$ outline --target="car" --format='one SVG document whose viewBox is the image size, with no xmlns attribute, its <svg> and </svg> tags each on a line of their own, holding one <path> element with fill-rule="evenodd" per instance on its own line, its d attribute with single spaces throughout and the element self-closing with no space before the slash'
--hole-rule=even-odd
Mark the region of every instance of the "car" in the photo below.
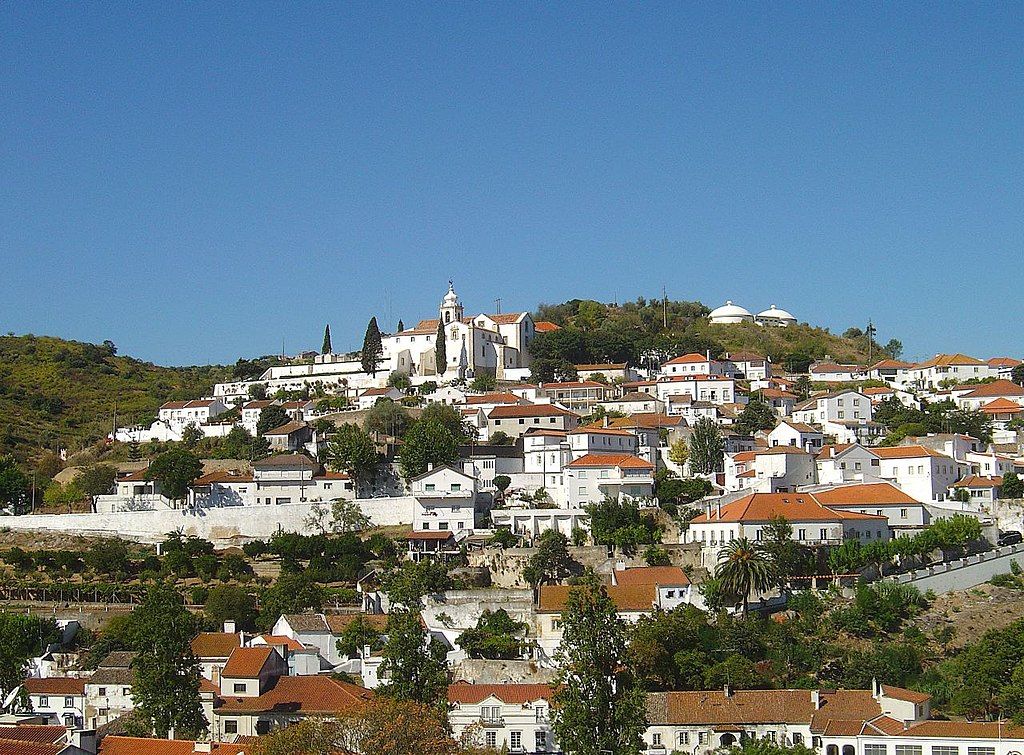
<svg viewBox="0 0 1024 755">
<path fill-rule="evenodd" d="M 997 541 L 997 545 L 1004 546 L 1018 544 L 1024 541 L 1024 535 L 1018 531 L 1006 531 L 1001 533 Z"/>
</svg>

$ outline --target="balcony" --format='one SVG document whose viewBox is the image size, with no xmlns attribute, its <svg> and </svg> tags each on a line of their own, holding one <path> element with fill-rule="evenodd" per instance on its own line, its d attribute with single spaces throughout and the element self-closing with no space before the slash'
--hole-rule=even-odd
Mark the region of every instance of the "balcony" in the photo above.
<svg viewBox="0 0 1024 755">
<path fill-rule="evenodd" d="M 505 723 L 504 718 L 501 716 L 486 715 L 486 716 L 481 715 L 478 722 L 484 727 L 504 727 Z"/>
</svg>

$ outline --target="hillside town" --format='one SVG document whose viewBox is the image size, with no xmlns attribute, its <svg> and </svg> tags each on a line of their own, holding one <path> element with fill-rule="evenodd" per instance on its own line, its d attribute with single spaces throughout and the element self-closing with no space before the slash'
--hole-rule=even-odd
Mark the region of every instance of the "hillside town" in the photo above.
<svg viewBox="0 0 1024 755">
<path fill-rule="evenodd" d="M 798 372 L 753 351 L 647 354 L 637 362 L 575 363 L 549 356 L 564 327 L 526 312 L 469 315 L 451 282 L 433 316 L 386 334 L 371 320 L 361 351 L 336 353 L 327 327 L 322 351 L 269 367 L 253 379 L 216 383 L 209 395 L 163 402 L 151 424 L 115 427 L 100 447 L 110 460 L 65 467 L 48 487 L 45 498 L 68 509 L 39 511 L 11 500 L 2 531 L 22 543 L 0 550 L 8 578 L 0 629 L 21 637 L 3 661 L 0 754 L 374 752 L 374 736 L 435 738 L 423 752 L 716 754 L 752 741 L 827 755 L 1003 755 L 1024 749 L 1018 658 L 974 687 L 961 668 L 928 661 L 925 648 L 952 641 L 952 630 L 927 636 L 913 621 L 938 601 L 988 585 L 1017 586 L 1024 553 L 1024 362 L 1012 357 L 945 354 L 909 363 L 890 353 L 867 365 L 815 359 Z M 717 328 L 786 329 L 799 323 L 775 304 L 755 315 L 729 301 L 704 315 Z M 44 534 L 65 542 L 33 550 L 29 543 Z"/>
</svg>

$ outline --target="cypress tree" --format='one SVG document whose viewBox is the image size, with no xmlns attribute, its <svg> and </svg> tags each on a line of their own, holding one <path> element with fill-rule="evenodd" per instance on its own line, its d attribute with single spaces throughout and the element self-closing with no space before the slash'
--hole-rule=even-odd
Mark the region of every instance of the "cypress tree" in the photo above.
<svg viewBox="0 0 1024 755">
<path fill-rule="evenodd" d="M 362 370 L 369 373 L 375 377 L 379 361 L 383 352 L 381 334 L 375 317 L 372 317 L 367 327 L 361 352 L 361 362 Z"/>
<path fill-rule="evenodd" d="M 439 376 L 443 376 L 447 368 L 446 340 L 443 321 L 439 320 L 436 333 L 435 342 L 435 361 L 436 371 Z"/>
<path fill-rule="evenodd" d="M 402 319 L 399 319 L 398 321 L 396 333 L 399 333 L 405 330 L 404 324 Z"/>
<path fill-rule="evenodd" d="M 333 351 L 332 347 L 330 327 L 328 323 L 325 327 L 323 342 L 321 352 L 323 354 L 329 354 Z"/>
</svg>

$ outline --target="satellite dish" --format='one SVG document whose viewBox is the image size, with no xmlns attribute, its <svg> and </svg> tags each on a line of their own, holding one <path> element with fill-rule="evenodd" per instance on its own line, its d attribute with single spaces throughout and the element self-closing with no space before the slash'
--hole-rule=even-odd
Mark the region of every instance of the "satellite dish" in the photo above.
<svg viewBox="0 0 1024 755">
<path fill-rule="evenodd" d="M 5 697 L 2 706 L 0 706 L 0 710 L 7 710 L 11 706 L 18 696 L 21 690 L 21 685 L 18 685 L 11 690 Z"/>
</svg>

